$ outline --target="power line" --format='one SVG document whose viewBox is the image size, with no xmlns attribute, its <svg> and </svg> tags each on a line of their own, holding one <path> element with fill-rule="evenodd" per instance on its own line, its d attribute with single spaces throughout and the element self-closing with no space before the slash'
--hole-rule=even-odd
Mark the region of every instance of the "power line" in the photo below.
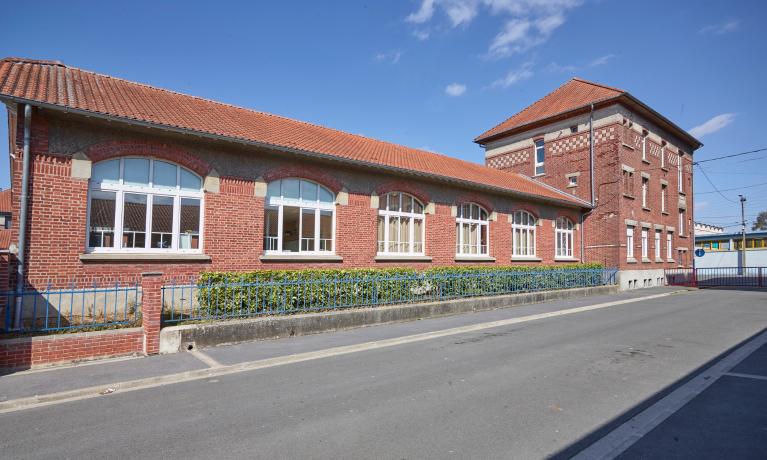
<svg viewBox="0 0 767 460">
<path fill-rule="evenodd" d="M 767 182 L 762 183 L 754 184 L 746 186 L 718 190 L 715 186 L 715 191 L 700 192 L 695 194 L 697 195 L 717 193 L 721 194 L 722 191 L 729 191 L 745 189 L 749 188 L 753 188 L 767 185 Z M 729 198 L 728 201 L 732 201 Z M 704 174 L 705 177 L 705 171 Z"/>
<path fill-rule="evenodd" d="M 709 183 L 720 196 L 726 200 L 732 203 L 736 203 L 735 201 L 731 200 L 721 193 L 711 180 L 702 166 L 698 165 L 697 165 L 699 170 L 701 171 L 706 179 Z"/>
<path fill-rule="evenodd" d="M 714 161 L 734 157 L 749 154 L 755 153 L 767 150 L 767 147 L 762 148 L 750 151 L 732 154 L 726 155 L 721 156 L 693 162 L 693 164 L 697 164 L 705 162 Z"/>
</svg>

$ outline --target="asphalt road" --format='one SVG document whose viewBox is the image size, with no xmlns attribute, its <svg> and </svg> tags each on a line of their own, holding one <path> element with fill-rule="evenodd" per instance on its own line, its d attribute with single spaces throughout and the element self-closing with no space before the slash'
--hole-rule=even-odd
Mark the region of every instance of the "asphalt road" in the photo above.
<svg viewBox="0 0 767 460">
<path fill-rule="evenodd" d="M 767 328 L 767 292 L 689 291 L 667 297 L 418 342 L 309 361 L 43 407 L 0 415 L 0 456 L 7 458 L 278 458 L 541 458 L 572 455 L 612 425 L 617 425 L 737 345 Z M 541 305 L 505 310 L 280 341 L 217 348 L 202 351 L 222 363 L 244 361 L 281 346 L 291 354 L 298 343 L 317 348 L 334 345 L 345 337 L 376 337 L 400 331 L 424 331 L 554 309 L 557 305 Z M 26 379 L 56 380 L 55 372 L 18 377 L 0 377 L 0 394 L 4 383 L 22 387 Z M 583 299 L 569 304 L 587 305 L 597 300 Z M 74 368 L 66 375 L 89 372 Z M 133 360 L 128 366 L 140 366 L 143 360 Z M 189 354 L 165 359 L 189 359 Z"/>
</svg>

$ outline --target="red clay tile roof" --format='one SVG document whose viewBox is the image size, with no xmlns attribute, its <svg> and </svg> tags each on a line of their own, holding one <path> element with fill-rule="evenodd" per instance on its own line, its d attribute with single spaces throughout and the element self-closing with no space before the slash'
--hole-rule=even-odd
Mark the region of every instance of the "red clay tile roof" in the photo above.
<svg viewBox="0 0 767 460">
<path fill-rule="evenodd" d="M 628 93 L 623 90 L 591 82 L 577 78 L 574 78 L 555 90 L 491 129 L 478 136 L 475 141 L 480 142 L 497 135 L 528 124 L 598 102 L 616 98 Z"/>
<path fill-rule="evenodd" d="M 0 213 L 12 213 L 11 189 L 6 189 L 4 190 L 0 190 Z"/>
<path fill-rule="evenodd" d="M 9 229 L 0 229 L 0 250 L 5 250 L 9 249 L 11 242 L 11 230 Z"/>
<path fill-rule="evenodd" d="M 285 149 L 316 154 L 374 167 L 380 166 L 406 173 L 415 173 L 476 187 L 486 186 L 512 193 L 530 195 L 588 208 L 588 203 L 520 174 L 504 172 L 473 163 L 442 155 L 348 133 L 312 124 L 161 89 L 67 66 L 55 61 L 40 61 L 16 58 L 0 59 L 0 98 L 64 109 L 102 115 L 129 121 L 135 121 Z"/>
</svg>

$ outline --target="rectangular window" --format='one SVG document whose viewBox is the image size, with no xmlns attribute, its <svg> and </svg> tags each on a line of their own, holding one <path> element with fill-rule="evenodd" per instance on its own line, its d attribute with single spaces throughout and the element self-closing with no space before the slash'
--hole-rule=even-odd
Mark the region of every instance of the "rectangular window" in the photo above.
<svg viewBox="0 0 767 460">
<path fill-rule="evenodd" d="M 641 232 L 641 242 L 642 258 L 647 260 L 648 256 L 648 230 L 644 228 Z"/>
<path fill-rule="evenodd" d="M 668 260 L 672 260 L 672 248 L 673 234 L 671 233 L 667 233 L 667 258 Z"/>
<path fill-rule="evenodd" d="M 568 179 L 568 186 L 573 187 L 577 186 L 577 182 L 578 178 L 577 176 L 569 176 Z"/>
<path fill-rule="evenodd" d="M 623 188 L 624 192 L 623 193 L 630 196 L 634 196 L 634 185 L 633 172 L 628 170 L 623 169 Z"/>
<path fill-rule="evenodd" d="M 300 214 L 300 208 L 292 206 L 283 206 L 282 231 L 282 252 L 299 252 L 299 236 Z M 296 192 L 298 187 L 296 185 Z"/>
<path fill-rule="evenodd" d="M 152 196 L 151 243 L 151 247 L 159 249 L 168 249 L 172 248 L 174 198 L 171 197 L 161 196 Z"/>
<path fill-rule="evenodd" d="M 278 220 L 279 212 L 278 208 L 267 207 L 265 210 L 265 228 L 264 251 L 278 251 L 278 246 L 279 235 Z"/>
<path fill-rule="evenodd" d="M 665 145 L 662 145 L 660 150 L 661 168 L 665 168 L 666 166 L 666 156 Z"/>
<path fill-rule="evenodd" d="M 647 208 L 648 206 L 648 197 L 649 179 L 645 177 L 642 177 L 642 204 L 643 208 Z"/>
<path fill-rule="evenodd" d="M 543 138 L 535 141 L 535 175 L 541 175 L 545 173 L 545 169 L 544 165 L 545 161 L 545 151 L 544 142 Z"/>
<path fill-rule="evenodd" d="M 315 209 L 307 208 L 303 208 L 301 214 L 301 251 L 315 251 Z M 315 194 L 316 196 L 316 189 Z"/>
<path fill-rule="evenodd" d="M 667 194 L 667 185 L 662 183 L 661 188 L 661 208 L 662 212 L 666 212 Z"/>
<path fill-rule="evenodd" d="M 654 249 L 655 255 L 655 259 L 657 260 L 661 259 L 661 232 L 658 230 L 656 230 L 654 243 L 655 245 Z"/>
<path fill-rule="evenodd" d="M 123 214 L 123 224 L 122 233 L 123 235 L 122 248 L 145 248 L 146 244 L 147 195 L 132 194 L 124 193 Z"/>
<path fill-rule="evenodd" d="M 634 259 L 634 227 L 628 225 L 626 232 L 627 259 Z"/>
<path fill-rule="evenodd" d="M 679 211 L 679 233 L 680 235 L 684 235 L 685 229 L 685 210 L 681 209 Z"/>
<path fill-rule="evenodd" d="M 96 248 L 112 248 L 115 244 L 114 238 L 115 222 L 116 192 L 107 192 L 91 191 L 90 208 L 90 224 L 89 247 Z"/>
<path fill-rule="evenodd" d="M 641 139 L 642 147 L 642 160 L 647 161 L 647 134 L 648 133 L 644 132 Z"/>
<path fill-rule="evenodd" d="M 179 249 L 200 249 L 200 225 L 201 205 L 199 199 L 181 198 L 180 203 L 180 234 Z"/>
<path fill-rule="evenodd" d="M 678 185 L 678 192 L 683 193 L 684 193 L 683 180 L 683 157 L 680 153 L 678 156 L 678 169 L 677 173 Z"/>
</svg>

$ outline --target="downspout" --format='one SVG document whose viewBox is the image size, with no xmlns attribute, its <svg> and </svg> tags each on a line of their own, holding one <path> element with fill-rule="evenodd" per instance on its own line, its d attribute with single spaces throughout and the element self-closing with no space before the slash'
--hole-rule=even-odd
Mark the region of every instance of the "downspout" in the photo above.
<svg viewBox="0 0 767 460">
<path fill-rule="evenodd" d="M 16 290 L 16 300 L 14 322 L 14 329 L 18 329 L 21 327 L 22 315 L 22 303 L 23 299 L 25 263 L 28 199 L 29 175 L 31 132 L 31 124 L 32 108 L 30 104 L 26 104 L 24 108 L 23 160 L 22 181 L 22 186 L 20 200 L 19 225 L 19 235 L 17 257 Z"/>
<path fill-rule="evenodd" d="M 581 248 L 580 255 L 581 263 L 585 262 L 584 250 L 585 242 L 585 230 L 584 223 L 585 217 L 593 212 L 595 205 L 595 184 L 594 171 L 595 167 L 594 152 L 593 120 L 594 106 L 593 102 L 590 106 L 589 123 L 589 157 L 590 179 L 590 197 L 591 209 L 585 213 L 581 213 Z"/>
</svg>

